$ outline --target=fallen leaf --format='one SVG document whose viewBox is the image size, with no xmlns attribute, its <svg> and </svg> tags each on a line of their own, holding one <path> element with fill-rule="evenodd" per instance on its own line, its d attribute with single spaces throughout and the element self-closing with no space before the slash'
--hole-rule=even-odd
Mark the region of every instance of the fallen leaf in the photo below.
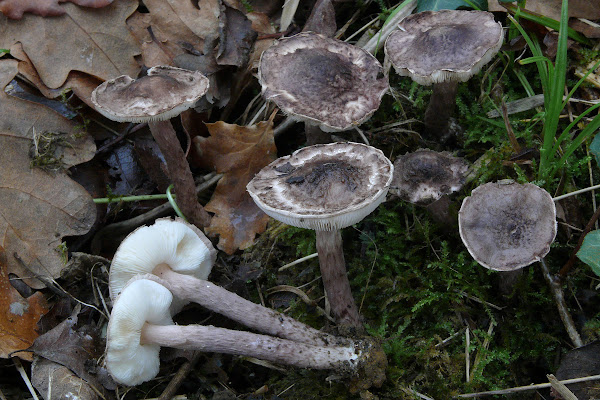
<svg viewBox="0 0 600 400">
<path fill-rule="evenodd" d="M 257 37 L 257 33 L 253 30 L 251 21 L 241 12 L 237 9 L 226 6 L 223 15 L 226 21 L 222 36 L 224 37 L 219 44 L 219 51 L 216 58 L 218 65 L 227 65 L 239 67 L 246 65 L 254 43 Z"/>
<path fill-rule="evenodd" d="M 96 209 L 89 194 L 60 170 L 53 172 L 31 167 L 32 160 L 29 155 L 41 146 L 48 147 L 46 157 L 54 159 L 66 167 L 90 160 L 95 155 L 95 144 L 89 136 L 80 132 L 75 123 L 61 116 L 45 106 L 15 98 L 6 94 L 4 89 L 18 72 L 18 60 L 1 60 L 0 68 L 0 113 L 3 117 L 0 121 L 0 244 L 6 250 L 8 271 L 20 277 L 31 287 L 40 288 L 44 286 L 36 277 L 57 278 L 64 264 L 65 250 L 61 250 L 61 237 L 85 234 L 91 227 L 95 219 Z"/>
<path fill-rule="evenodd" d="M 600 9 L 597 0 L 569 0 L 568 13 L 570 18 L 585 18 L 589 20 L 600 19 Z M 559 21 L 560 19 L 562 0 L 527 0 L 525 9 Z M 506 11 L 506 8 L 502 7 L 497 0 L 488 0 L 489 8 L 490 11 Z"/>
<path fill-rule="evenodd" d="M 78 377 L 66 367 L 43 358 L 36 358 L 32 364 L 31 373 L 31 382 L 44 399 L 64 399 L 91 400 L 97 400 L 99 397 L 86 381 Z"/>
<path fill-rule="evenodd" d="M 596 275 L 600 276 L 600 230 L 595 230 L 588 233 L 585 237 L 581 247 L 577 253 L 577 257 L 583 262 L 589 266 Z"/>
<path fill-rule="evenodd" d="M 106 7 L 98 9 L 82 8 L 70 3 L 63 5 L 66 14 L 56 17 L 48 18 L 27 14 L 20 20 L 8 20 L 6 16 L 0 14 L 0 48 L 9 48 L 19 41 L 45 85 L 52 89 L 58 88 L 64 84 L 70 71 L 80 71 L 105 80 L 121 75 L 137 76 L 139 67 L 134 57 L 140 53 L 134 38 L 127 28 L 125 21 L 138 7 L 137 0 L 120 0 Z M 40 38 L 44 38 L 43 45 L 40 45 Z"/>
<path fill-rule="evenodd" d="M 6 254 L 4 249 L 0 246 L 0 357 L 4 358 L 8 358 L 13 351 L 28 349 L 38 336 L 36 329 L 37 324 L 41 316 L 45 314 L 48 310 L 45 298 L 40 291 L 24 299 L 12 286 L 9 281 L 8 272 L 8 266 L 6 260 Z M 27 360 L 31 360 L 31 353 L 27 352 L 18 352 L 13 355 Z"/>
<path fill-rule="evenodd" d="M 255 235 L 264 231 L 269 218 L 255 204 L 246 191 L 246 185 L 254 176 L 257 172 L 276 158 L 276 148 L 274 142 L 272 120 L 247 127 L 221 122 L 206 124 L 211 136 L 209 138 L 197 137 L 193 140 L 203 162 L 213 166 L 217 172 L 225 175 L 219 182 L 211 199 L 205 207 L 207 211 L 215 213 L 211 221 L 211 225 L 206 228 L 206 233 L 210 235 L 219 235 L 218 248 L 231 255 L 238 249 L 244 249 L 252 245 Z"/>
<path fill-rule="evenodd" d="M 334 7 L 331 0 L 318 0 L 314 6 L 308 19 L 302 31 L 310 31 L 322 34 L 328 37 L 334 37 L 337 30 Z"/>
<path fill-rule="evenodd" d="M 38 337 L 29 349 L 36 355 L 64 366 L 75 373 L 78 377 L 83 379 L 98 392 L 103 391 L 100 381 L 107 377 L 107 371 L 97 364 L 104 351 L 104 344 L 98 336 L 98 329 L 91 326 L 78 324 L 78 315 L 82 307 L 78 305 L 70 316 L 48 332 Z M 115 385 L 112 382 L 109 386 Z"/>
<path fill-rule="evenodd" d="M 80 6 L 96 8 L 104 7 L 112 3 L 113 0 L 0 0 L 0 11 L 9 18 L 14 19 L 21 19 L 24 13 L 31 13 L 43 16 L 55 16 L 64 14 L 66 10 L 58 4 L 69 1 Z"/>
<path fill-rule="evenodd" d="M 564 380 L 583 377 L 600 374 L 600 357 L 598 356 L 600 348 L 600 341 L 594 341 L 586 345 L 569 351 L 562 358 L 560 365 L 555 374 L 559 380 Z M 598 399 L 600 395 L 600 388 L 597 381 L 589 381 L 571 384 L 568 386 L 573 392 L 579 400 L 591 400 Z"/>
</svg>

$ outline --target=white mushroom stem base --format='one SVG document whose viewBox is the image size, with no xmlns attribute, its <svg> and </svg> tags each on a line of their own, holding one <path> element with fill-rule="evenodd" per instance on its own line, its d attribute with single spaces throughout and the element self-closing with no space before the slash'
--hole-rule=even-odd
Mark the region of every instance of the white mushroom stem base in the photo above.
<svg viewBox="0 0 600 400">
<path fill-rule="evenodd" d="M 316 244 L 324 288 L 327 293 L 333 315 L 340 328 L 355 328 L 359 334 L 364 330 L 357 307 L 352 294 L 347 274 L 343 252 L 342 241 L 340 230 L 326 231 L 322 231 L 316 230 Z"/>
<path fill-rule="evenodd" d="M 290 317 L 258 304 L 249 301 L 210 282 L 176 272 L 163 263 L 152 272 L 161 279 L 160 283 L 166 287 L 179 298 L 197 303 L 204 307 L 227 317 L 250 328 L 272 335 L 303 343 L 320 346 L 329 346 L 349 343 L 346 339 L 337 337 L 317 330 Z"/>
<path fill-rule="evenodd" d="M 142 345 L 151 344 L 182 349 L 250 356 L 272 362 L 301 368 L 324 369 L 330 369 L 346 371 L 356 371 L 362 354 L 361 350 L 355 350 L 354 346 L 340 347 L 319 347 L 264 335 L 209 326 L 192 325 L 186 326 L 145 324 L 142 330 L 140 341 Z"/>
<path fill-rule="evenodd" d="M 446 133 L 449 119 L 453 114 L 456 102 L 456 96 L 458 88 L 458 81 L 452 82 L 433 83 L 433 92 L 431 96 L 430 101 L 425 113 L 424 120 L 424 136 L 429 139 L 439 138 Z"/>
</svg>

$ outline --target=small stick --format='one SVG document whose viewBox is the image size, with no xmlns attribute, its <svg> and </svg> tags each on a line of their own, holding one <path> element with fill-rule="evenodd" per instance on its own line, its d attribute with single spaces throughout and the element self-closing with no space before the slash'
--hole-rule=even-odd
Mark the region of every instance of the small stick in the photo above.
<svg viewBox="0 0 600 400">
<path fill-rule="evenodd" d="M 563 400 L 578 400 L 576 396 L 562 383 L 552 374 L 546 374 L 547 377 L 553 389 L 560 395 Z"/>
<path fill-rule="evenodd" d="M 20 374 L 23 380 L 31 394 L 34 400 L 39 400 L 35 391 L 28 376 L 23 367 L 19 359 L 15 357 L 12 357 L 12 360 L 16 368 Z"/>
<path fill-rule="evenodd" d="M 309 255 L 298 259 L 279 268 L 277 272 L 281 272 L 288 269 L 293 266 L 308 260 L 318 257 L 318 253 L 313 253 Z"/>
<path fill-rule="evenodd" d="M 560 280 L 552 276 L 543 258 L 540 261 L 540 265 L 542 269 L 543 275 L 549 286 L 555 301 L 561 319 L 574 346 L 579 347 L 583 346 L 583 342 L 575 326 L 571 316 L 567 308 L 561 286 L 560 285 Z"/>
<path fill-rule="evenodd" d="M 195 366 L 199 360 L 203 352 L 195 351 L 192 355 L 191 359 L 183 363 L 173 378 L 161 394 L 158 400 L 170 400 L 174 398 L 175 393 L 182 383 L 183 381 Z"/>
<path fill-rule="evenodd" d="M 454 396 L 454 398 L 476 398 L 482 396 L 510 394 L 519 392 L 528 391 L 547 388 L 551 387 L 551 383 L 545 383 L 541 384 L 534 384 L 526 386 L 515 387 L 507 389 L 498 390 L 482 392 L 465 394 Z M 596 380 L 600 380 L 600 375 L 594 375 L 590 376 L 559 381 L 557 381 L 565 385 Z"/>
</svg>

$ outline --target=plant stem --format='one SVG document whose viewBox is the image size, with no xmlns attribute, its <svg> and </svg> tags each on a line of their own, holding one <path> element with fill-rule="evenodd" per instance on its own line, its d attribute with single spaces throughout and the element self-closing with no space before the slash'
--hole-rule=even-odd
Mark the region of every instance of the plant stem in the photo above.
<svg viewBox="0 0 600 400">
<path fill-rule="evenodd" d="M 353 328 L 360 333 L 364 330 L 357 307 L 352 294 L 347 274 L 343 252 L 341 235 L 340 230 L 326 231 L 322 231 L 316 230 L 316 244 L 323 283 L 331 308 L 334 317 L 339 326 L 344 329 L 349 328 Z"/>
<path fill-rule="evenodd" d="M 104 198 L 97 198 L 93 199 L 94 203 L 98 204 L 102 204 L 120 202 L 146 201 L 147 200 L 157 200 L 167 199 L 167 194 L 155 194 L 153 195 L 146 195 L 128 196 L 124 196 Z"/>
</svg>

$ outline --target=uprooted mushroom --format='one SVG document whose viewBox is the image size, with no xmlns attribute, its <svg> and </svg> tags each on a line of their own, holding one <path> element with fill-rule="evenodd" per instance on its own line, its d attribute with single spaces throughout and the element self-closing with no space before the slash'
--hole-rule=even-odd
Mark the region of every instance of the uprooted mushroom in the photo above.
<svg viewBox="0 0 600 400">
<path fill-rule="evenodd" d="M 216 259 L 216 252 L 211 243 L 200 230 L 180 219 L 163 218 L 156 221 L 153 225 L 140 227 L 125 238 L 115 253 L 110 269 L 109 284 L 111 299 L 114 301 L 131 279 L 140 274 L 153 274 L 162 279 L 161 283 L 173 292 L 174 299 L 171 303 L 171 311 L 174 315 L 186 304 L 191 301 L 253 329 L 273 335 L 303 343 L 318 345 L 330 345 L 338 342 L 339 338 L 308 326 L 286 315 L 247 300 L 206 280 Z"/>
<path fill-rule="evenodd" d="M 159 351 L 162 346 L 193 350 L 249 356 L 273 362 L 302 368 L 331 369 L 352 376 L 356 375 L 361 368 L 366 372 L 369 380 L 368 385 L 382 385 L 384 378 L 385 362 L 381 363 L 381 350 L 367 342 L 359 342 L 347 341 L 346 345 L 334 346 L 318 346 L 247 332 L 202 325 L 177 326 L 173 323 L 170 308 L 172 295 L 170 291 L 158 283 L 140 276 L 129 282 L 115 301 L 109 323 L 107 334 L 106 363 L 107 369 L 117 382 L 127 385 L 136 385 L 154 378 L 159 372 Z"/>
</svg>

